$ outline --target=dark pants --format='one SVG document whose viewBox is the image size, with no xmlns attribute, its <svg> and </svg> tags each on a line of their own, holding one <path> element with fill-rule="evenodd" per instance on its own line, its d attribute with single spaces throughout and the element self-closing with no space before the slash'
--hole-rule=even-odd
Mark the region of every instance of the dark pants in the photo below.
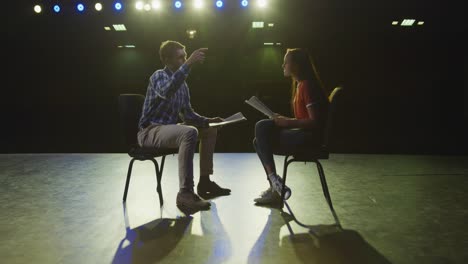
<svg viewBox="0 0 468 264">
<path fill-rule="evenodd" d="M 276 169 L 273 155 L 275 152 L 292 154 L 297 152 L 300 150 L 304 150 L 319 145 L 322 139 L 319 133 L 313 131 L 298 129 L 286 129 L 277 127 L 272 119 L 264 119 L 256 123 L 255 130 L 255 137 L 253 143 L 255 149 L 264 167 L 268 164 L 276 174 Z"/>
</svg>

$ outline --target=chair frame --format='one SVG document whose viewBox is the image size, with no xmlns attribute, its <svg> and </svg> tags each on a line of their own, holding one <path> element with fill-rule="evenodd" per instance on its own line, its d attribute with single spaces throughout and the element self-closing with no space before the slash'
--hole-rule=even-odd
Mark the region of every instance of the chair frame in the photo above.
<svg viewBox="0 0 468 264">
<path fill-rule="evenodd" d="M 162 186 L 161 182 L 165 161 L 167 155 L 173 155 L 177 153 L 179 149 L 169 149 L 149 148 L 141 147 L 135 143 L 136 139 L 136 133 L 133 138 L 133 132 L 130 141 L 128 138 L 128 131 L 127 134 L 125 135 L 127 143 L 129 147 L 128 155 L 132 158 L 129 163 L 125 187 L 123 197 L 123 203 L 127 202 L 126 201 L 131 177 L 133 168 L 133 165 L 136 160 L 141 161 L 152 161 L 155 167 L 157 185 L 156 190 L 159 197 L 160 207 L 163 207 L 164 201 L 162 191 Z M 119 114 L 124 115 L 126 111 L 122 111 L 121 98 L 128 97 L 135 97 L 144 98 L 144 95 L 140 94 L 119 94 L 119 107 L 121 113 Z M 155 158 L 161 157 L 160 165 Z M 139 103 L 138 99 L 135 99 L 134 103 L 135 102 Z M 135 119 L 139 119 L 140 117 L 138 114 Z M 136 129 L 136 124 L 135 125 L 135 131 Z"/>
<path fill-rule="evenodd" d="M 333 105 L 331 105 L 330 117 L 327 125 L 325 137 L 324 144 L 321 148 L 321 152 L 312 155 L 308 157 L 303 157 L 297 156 L 293 153 L 289 154 L 277 154 L 285 156 L 283 170 L 283 174 L 281 200 L 281 210 L 285 204 L 287 208 L 291 215 L 294 215 L 291 209 L 285 200 L 285 190 L 287 175 L 287 169 L 290 164 L 294 162 L 305 162 L 303 163 L 311 162 L 315 163 L 317 168 L 322 187 L 323 194 L 330 209 L 333 215 L 336 225 L 341 228 L 341 224 L 335 211 L 332 202 L 331 196 L 328 187 L 323 167 L 319 160 L 320 159 L 329 159 L 328 142 L 329 134 L 331 129 L 335 107 L 335 95 L 342 90 L 342 87 L 336 87 L 330 95 L 329 100 Z M 305 227 L 308 226 L 301 223 L 294 217 L 299 224 Z"/>
<path fill-rule="evenodd" d="M 164 203 L 162 192 L 161 182 L 164 166 L 166 155 L 162 155 L 161 158 L 161 165 L 160 167 L 155 157 L 133 157 L 130 162 L 129 165 L 127 174 L 126 183 L 123 196 L 123 200 L 124 204 L 126 201 L 129 185 L 133 166 L 134 160 L 143 161 L 151 160 L 153 163 L 155 167 L 157 184 L 157 188 L 156 188 L 159 198 L 161 208 L 162 207 Z"/>
<path fill-rule="evenodd" d="M 291 215 L 293 215 L 292 211 L 287 203 L 284 199 L 285 195 L 285 189 L 287 174 L 287 169 L 290 164 L 294 162 L 313 162 L 316 164 L 318 172 L 322 187 L 323 194 L 332 213 L 337 226 L 341 227 L 341 225 L 337 215 L 334 209 L 328 187 L 324 171 L 319 159 L 304 159 L 296 158 L 291 155 L 287 155 L 284 160 L 283 173 L 283 184 L 281 196 L 281 208 L 283 208 L 285 204 L 287 208 Z"/>
</svg>

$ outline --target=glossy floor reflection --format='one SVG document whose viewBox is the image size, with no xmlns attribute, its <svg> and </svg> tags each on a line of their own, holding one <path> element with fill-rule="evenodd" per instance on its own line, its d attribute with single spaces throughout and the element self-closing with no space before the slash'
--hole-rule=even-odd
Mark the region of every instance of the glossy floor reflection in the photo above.
<svg viewBox="0 0 468 264">
<path fill-rule="evenodd" d="M 154 168 L 151 162 L 135 162 L 126 204 L 121 203 L 129 157 L 124 154 L 24 154 L 0 155 L 1 211 L 0 224 L 2 263 L 365 263 L 467 263 L 468 231 L 464 223 L 468 216 L 468 157 L 457 157 L 335 154 L 323 163 L 332 199 L 343 229 L 337 229 L 321 190 L 320 182 L 313 164 L 294 163 L 289 167 L 288 182 L 294 193 L 288 202 L 296 218 L 312 228 L 301 227 L 286 210 L 254 206 L 253 199 L 267 187 L 263 170 L 254 153 L 235 154 L 221 153 L 215 155 L 215 181 L 233 190 L 231 195 L 211 199 L 211 209 L 207 211 L 184 213 L 175 206 L 178 182 L 176 156 L 167 157 L 162 183 L 165 204 L 163 208 L 159 207 Z M 278 156 L 278 164 L 283 164 Z"/>
</svg>

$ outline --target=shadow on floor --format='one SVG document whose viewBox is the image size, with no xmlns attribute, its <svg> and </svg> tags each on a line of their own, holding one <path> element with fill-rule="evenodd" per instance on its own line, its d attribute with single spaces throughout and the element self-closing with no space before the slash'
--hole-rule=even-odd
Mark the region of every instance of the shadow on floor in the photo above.
<svg viewBox="0 0 468 264">
<path fill-rule="evenodd" d="M 197 235 L 191 234 L 191 230 L 193 219 L 190 215 L 174 219 L 166 218 L 160 218 L 135 228 L 131 229 L 129 224 L 125 203 L 124 206 L 124 214 L 126 230 L 126 235 L 119 243 L 112 263 L 118 264 L 129 263 L 157 263 L 163 260 L 168 260 L 168 262 L 180 260 L 191 260 L 192 263 L 220 263 L 230 257 L 231 251 L 231 244 L 218 217 L 216 205 L 213 202 L 210 211 L 201 211 L 200 216 L 202 235 Z"/>
<path fill-rule="evenodd" d="M 317 263 L 324 264 L 390 264 L 390 262 L 374 248 L 364 240 L 358 232 L 351 230 L 343 230 L 338 228 L 334 225 L 319 225 L 311 227 L 312 232 L 295 234 L 288 223 L 294 219 L 286 213 L 271 209 L 270 215 L 262 233 L 256 242 L 249 255 L 248 263 L 308 263 L 313 264 Z M 280 237 L 280 231 L 285 222 L 290 234 Z"/>
</svg>

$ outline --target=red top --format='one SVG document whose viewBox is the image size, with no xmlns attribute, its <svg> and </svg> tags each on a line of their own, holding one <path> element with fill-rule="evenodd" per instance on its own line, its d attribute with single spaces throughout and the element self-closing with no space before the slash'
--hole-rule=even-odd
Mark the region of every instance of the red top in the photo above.
<svg viewBox="0 0 468 264">
<path fill-rule="evenodd" d="M 322 123 L 326 118 L 328 110 L 328 100 L 321 90 L 317 87 L 313 87 L 313 83 L 309 80 L 299 81 L 298 84 L 296 94 L 293 102 L 293 106 L 295 118 L 300 119 L 309 119 L 307 108 L 310 107 L 314 107 L 315 115 L 317 122 Z"/>
<path fill-rule="evenodd" d="M 309 119 L 307 108 L 308 107 L 312 106 L 313 102 L 314 102 L 312 96 L 311 98 L 310 91 L 309 83 L 306 79 L 305 81 L 298 82 L 297 88 L 295 96 L 293 103 L 293 106 L 295 118 L 300 119 Z"/>
</svg>

